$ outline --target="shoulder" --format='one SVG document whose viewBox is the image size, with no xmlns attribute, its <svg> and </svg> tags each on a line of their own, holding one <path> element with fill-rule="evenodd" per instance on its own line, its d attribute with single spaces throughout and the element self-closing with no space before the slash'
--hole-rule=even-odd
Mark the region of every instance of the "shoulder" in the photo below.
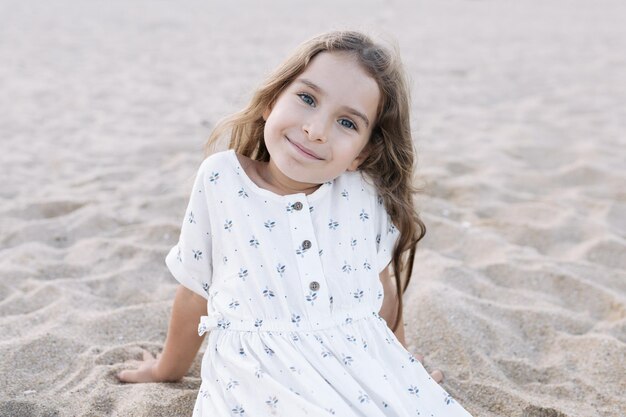
<svg viewBox="0 0 626 417">
<path fill-rule="evenodd" d="M 363 199 L 368 201 L 368 203 L 373 210 L 375 217 L 378 217 L 387 215 L 386 208 L 384 204 L 384 200 L 377 188 L 374 180 L 371 176 L 366 173 L 362 171 L 357 171 L 358 177 L 359 185 L 362 191 Z"/>
<path fill-rule="evenodd" d="M 348 189 L 351 193 L 357 193 L 363 195 L 364 198 L 378 198 L 378 193 L 373 180 L 369 175 L 362 171 L 358 170 L 359 171 L 347 171 L 340 176 L 337 180 L 338 190 Z"/>
<path fill-rule="evenodd" d="M 221 151 L 212 154 L 205 158 L 197 169 L 195 184 L 206 188 L 209 184 L 215 186 L 230 182 L 228 179 L 232 175 L 229 175 L 229 167 L 232 167 L 231 156 L 229 155 L 229 151 Z"/>
<path fill-rule="evenodd" d="M 231 156 L 232 150 L 227 150 L 214 153 L 205 158 L 200 165 L 197 172 L 197 177 L 205 179 L 217 184 L 219 180 L 228 177 L 228 171 L 233 168 L 232 154 Z"/>
<path fill-rule="evenodd" d="M 217 169 L 222 168 L 231 164 L 232 156 L 233 155 L 229 155 L 234 151 L 230 150 L 226 150 L 213 153 L 204 159 L 200 166 L 200 171 L 205 171 L 211 169 Z"/>
</svg>

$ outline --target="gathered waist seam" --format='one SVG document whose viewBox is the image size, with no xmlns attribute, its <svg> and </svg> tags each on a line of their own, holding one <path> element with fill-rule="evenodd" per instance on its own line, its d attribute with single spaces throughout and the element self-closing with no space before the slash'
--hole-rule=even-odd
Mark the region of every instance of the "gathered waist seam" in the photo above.
<svg viewBox="0 0 626 417">
<path fill-rule="evenodd" d="M 253 322 L 247 321 L 230 320 L 220 313 L 212 313 L 207 316 L 202 316 L 198 328 L 198 334 L 201 336 L 205 333 L 212 330 L 225 331 L 256 332 L 315 332 L 352 324 L 364 320 L 371 319 L 384 320 L 377 312 L 373 311 L 367 313 L 345 318 L 340 321 L 336 321 L 319 326 L 304 322 L 285 323 L 284 321 L 271 321 L 257 320 Z"/>
</svg>

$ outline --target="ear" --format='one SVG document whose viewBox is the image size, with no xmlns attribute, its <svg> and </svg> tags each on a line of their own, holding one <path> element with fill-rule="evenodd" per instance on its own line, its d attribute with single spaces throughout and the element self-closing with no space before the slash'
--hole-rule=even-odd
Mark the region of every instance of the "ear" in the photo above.
<svg viewBox="0 0 626 417">
<path fill-rule="evenodd" d="M 270 105 L 269 104 L 263 112 L 262 115 L 264 121 L 268 121 L 267 120 L 271 112 L 271 110 L 272 106 Z"/>
<path fill-rule="evenodd" d="M 347 171 L 354 171 L 358 170 L 359 167 L 365 160 L 370 155 L 371 151 L 370 143 L 368 142 L 358 155 L 352 162 L 347 169 Z"/>
</svg>

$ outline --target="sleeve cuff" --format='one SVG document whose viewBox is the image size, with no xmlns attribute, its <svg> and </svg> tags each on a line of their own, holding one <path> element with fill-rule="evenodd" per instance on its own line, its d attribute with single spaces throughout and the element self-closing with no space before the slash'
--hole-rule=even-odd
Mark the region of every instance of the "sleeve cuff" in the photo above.
<svg viewBox="0 0 626 417">
<path fill-rule="evenodd" d="M 194 278 L 192 274 L 187 271 L 179 260 L 178 255 L 178 244 L 170 250 L 165 259 L 165 263 L 173 276 L 179 283 L 195 293 L 208 300 L 208 295 L 206 291 L 198 280 Z"/>
</svg>

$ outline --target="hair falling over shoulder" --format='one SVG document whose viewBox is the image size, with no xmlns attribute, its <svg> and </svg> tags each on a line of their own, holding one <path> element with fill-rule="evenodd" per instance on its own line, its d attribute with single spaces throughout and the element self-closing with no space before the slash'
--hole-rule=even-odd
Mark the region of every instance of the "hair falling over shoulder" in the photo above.
<svg viewBox="0 0 626 417">
<path fill-rule="evenodd" d="M 384 202 L 387 211 L 400 234 L 392 255 L 392 265 L 396 282 L 397 294 L 404 294 L 411 278 L 417 243 L 425 235 L 426 229 L 417 212 L 413 198 L 418 191 L 413 182 L 415 154 L 410 125 L 410 98 L 408 81 L 397 51 L 392 51 L 374 42 L 367 36 L 359 32 L 349 31 L 334 31 L 317 36 L 300 45 L 291 56 L 276 69 L 255 92 L 247 106 L 242 110 L 220 121 L 216 126 L 206 143 L 206 154 L 212 152 L 220 138 L 230 137 L 228 148 L 256 160 L 269 161 L 269 155 L 263 139 L 264 124 L 263 112 L 272 106 L 282 91 L 304 71 L 310 61 L 320 52 L 342 52 L 352 54 L 367 72 L 377 81 L 381 94 L 376 120 L 368 145 L 370 153 L 359 169 L 371 179 Z M 401 295 L 392 329 L 397 330 L 403 306 Z"/>
</svg>

